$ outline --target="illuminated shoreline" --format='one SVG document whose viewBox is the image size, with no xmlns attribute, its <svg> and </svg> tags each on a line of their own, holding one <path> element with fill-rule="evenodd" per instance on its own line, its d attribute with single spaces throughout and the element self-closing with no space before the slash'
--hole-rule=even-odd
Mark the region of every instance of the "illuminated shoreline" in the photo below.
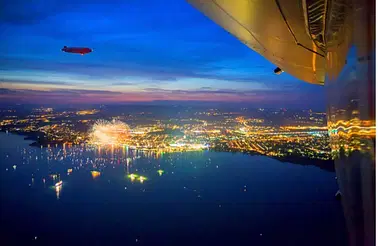
<svg viewBox="0 0 378 246">
<path fill-rule="evenodd" d="M 60 112 L 49 109 L 42 111 L 37 108 L 37 114 L 33 111 L 22 118 L 12 117 L 13 111 L 0 122 L 1 128 L 14 132 L 22 131 L 30 139 L 35 140 L 32 146 L 43 147 L 56 147 L 61 146 L 65 147 L 79 145 L 92 145 L 98 149 L 107 149 L 122 148 L 139 151 L 163 153 L 188 152 L 210 150 L 258 154 L 278 159 L 294 156 L 302 158 L 327 160 L 332 157 L 329 139 L 328 135 L 334 133 L 327 130 L 324 113 L 319 115 L 311 111 L 305 112 L 295 111 L 285 117 L 286 111 L 274 111 L 270 110 L 268 115 L 261 115 L 262 109 L 258 109 L 260 116 L 249 116 L 231 112 L 221 113 L 216 110 L 200 111 L 192 112 L 184 117 L 174 114 L 168 119 L 146 112 L 127 114 L 117 114 L 112 117 L 100 116 L 101 109 L 65 111 Z M 273 125 L 269 120 L 269 116 L 278 116 L 291 124 Z"/>
<path fill-rule="evenodd" d="M 335 172 L 333 160 L 329 159 L 325 159 L 311 158 L 304 156 L 297 155 L 275 156 L 271 156 L 253 151 L 238 149 L 222 148 L 211 146 L 209 148 L 201 149 L 159 149 L 151 149 L 135 148 L 129 147 L 125 145 L 114 145 L 102 146 L 90 145 L 85 143 L 77 144 L 65 144 L 61 143 L 53 144 L 49 144 L 45 143 L 42 147 L 51 148 L 70 148 L 75 148 L 79 147 L 88 148 L 99 151 L 110 151 L 129 150 L 137 152 L 143 152 L 149 155 L 149 153 L 156 157 L 164 156 L 162 155 L 167 154 L 198 152 L 208 151 L 213 152 L 227 153 L 244 154 L 254 156 L 263 156 L 277 160 L 284 163 L 289 162 L 295 164 L 302 165 L 306 166 L 307 165 L 315 166 L 321 169 L 330 172 Z M 41 148 L 41 144 L 34 142 L 28 145 L 34 147 Z M 28 134 L 26 133 L 20 134 L 16 132 L 9 132 L 9 134 L 19 135 L 24 136 Z"/>
</svg>

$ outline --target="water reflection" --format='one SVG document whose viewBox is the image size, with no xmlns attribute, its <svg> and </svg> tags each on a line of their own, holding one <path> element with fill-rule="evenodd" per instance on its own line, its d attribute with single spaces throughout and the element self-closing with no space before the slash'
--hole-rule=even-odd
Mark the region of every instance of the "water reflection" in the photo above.
<svg viewBox="0 0 378 246">
<path fill-rule="evenodd" d="M 334 9 L 344 17 L 335 23 L 330 20 L 330 30 L 328 34 L 327 62 L 328 70 L 327 79 L 325 84 L 328 96 L 328 122 L 332 153 L 334 159 L 346 222 L 348 228 L 350 245 L 375 245 L 375 141 L 376 131 L 375 108 L 375 7 L 374 1 L 368 0 L 354 1 L 348 0 L 346 4 Z"/>
<path fill-rule="evenodd" d="M 34 165 L 46 161 L 48 165 L 45 169 L 48 173 L 41 178 L 44 184 L 47 182 L 53 184 L 60 181 L 65 177 L 71 176 L 81 170 L 87 171 L 91 175 L 93 179 L 98 179 L 107 167 L 116 168 L 123 167 L 125 178 L 131 181 L 136 181 L 143 183 L 149 179 L 147 173 L 157 172 L 158 176 L 162 176 L 165 171 L 161 167 L 161 161 L 162 153 L 150 151 L 139 151 L 137 150 L 111 146 L 107 147 L 102 147 L 82 144 L 78 146 L 65 145 L 61 148 L 55 148 L 49 147 L 41 149 L 31 148 L 24 148 L 19 153 L 23 161 L 22 165 Z M 175 161 L 179 160 L 183 153 L 177 153 L 167 157 L 167 163 L 173 168 L 177 167 Z M 202 156 L 202 151 L 192 152 L 191 155 L 198 156 Z M 209 157 L 204 166 L 208 168 L 211 161 Z M 190 165 L 194 168 L 197 166 L 190 161 Z M 16 170 L 16 165 L 12 167 Z M 59 192 L 62 186 L 59 186 Z M 174 174 L 173 170 L 171 173 Z"/>
<path fill-rule="evenodd" d="M 120 148 L 109 149 L 86 146 L 65 146 L 65 148 L 36 148 L 19 144 L 14 147 L 0 149 L 1 171 L 2 202 L 5 222 L 11 228 L 17 228 L 16 232 L 8 231 L 7 235 L 17 234 L 17 238 L 29 236 L 23 232 L 28 232 L 42 240 L 51 240 L 58 237 L 57 232 L 51 232 L 50 227 L 59 227 L 59 232 L 68 236 L 63 241 L 68 244 L 76 241 L 79 236 L 88 244 L 94 231 L 101 231 L 101 235 L 95 238 L 105 245 L 113 245 L 115 238 L 121 238 L 129 244 L 137 238 L 152 245 L 154 240 L 159 240 L 164 245 L 182 245 L 186 238 L 199 239 L 203 244 L 210 245 L 215 243 L 220 245 L 225 239 L 231 239 L 230 243 L 254 242 L 263 235 L 264 245 L 275 245 L 284 241 L 288 244 L 315 245 L 343 245 L 345 237 L 340 202 L 334 199 L 334 192 L 338 189 L 333 174 L 314 167 L 283 163 L 270 158 L 238 154 L 211 152 L 170 153 L 160 157 L 156 154 Z M 11 142 L 13 137 L 19 139 L 22 144 L 24 138 L 17 136 L 10 136 L 3 141 Z M 31 226 L 23 218 L 29 221 L 38 221 L 38 225 Z M 86 231 L 88 223 L 95 229 Z M 337 234 L 331 228 L 340 228 Z M 12 169 L 13 164 L 17 164 L 17 170 Z M 33 177 L 35 185 L 29 186 Z M 16 219 L 12 214 L 20 214 Z M 313 221 L 309 225 L 305 221 Z"/>
<path fill-rule="evenodd" d="M 59 201 L 60 196 L 60 193 L 63 186 L 63 181 L 60 181 L 56 183 L 54 187 L 55 187 L 56 195 L 56 196 Z"/>
<path fill-rule="evenodd" d="M 62 186 L 57 186 L 59 187 L 55 187 L 56 195 L 56 196 L 59 201 L 60 195 L 60 191 L 61 193 Z"/>
</svg>

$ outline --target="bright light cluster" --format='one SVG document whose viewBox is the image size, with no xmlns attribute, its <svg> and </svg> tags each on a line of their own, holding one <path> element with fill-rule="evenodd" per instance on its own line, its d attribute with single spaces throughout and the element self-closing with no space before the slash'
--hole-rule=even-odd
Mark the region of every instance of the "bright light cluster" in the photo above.
<svg viewBox="0 0 378 246">
<path fill-rule="evenodd" d="M 130 130 L 129 126 L 125 123 L 118 120 L 109 121 L 103 120 L 97 120 L 93 126 L 90 132 L 89 139 L 90 144 L 103 145 L 114 145 L 125 144 L 129 138 L 130 134 Z"/>
</svg>

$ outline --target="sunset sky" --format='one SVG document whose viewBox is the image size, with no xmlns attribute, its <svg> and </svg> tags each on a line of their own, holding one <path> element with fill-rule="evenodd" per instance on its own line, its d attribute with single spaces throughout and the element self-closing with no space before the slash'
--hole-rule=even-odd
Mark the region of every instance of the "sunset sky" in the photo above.
<svg viewBox="0 0 378 246">
<path fill-rule="evenodd" d="M 278 76 L 273 73 L 274 65 L 239 41 L 183 0 L 116 0 L 66 1 L 48 0 L 13 0 L 0 2 L 0 29 L 1 33 L 0 52 L 0 102 L 15 103 L 111 103 L 155 101 L 163 100 L 184 101 L 208 101 L 241 102 L 259 106 L 279 106 L 324 107 L 324 87 L 305 83 L 285 73 Z M 70 46 L 83 46 L 93 48 L 94 52 L 84 56 L 61 52 L 63 45 Z"/>
</svg>

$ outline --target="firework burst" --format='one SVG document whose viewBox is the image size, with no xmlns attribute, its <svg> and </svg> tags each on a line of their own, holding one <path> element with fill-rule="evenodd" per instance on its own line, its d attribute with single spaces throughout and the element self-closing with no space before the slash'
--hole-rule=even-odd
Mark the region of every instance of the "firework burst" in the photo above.
<svg viewBox="0 0 378 246">
<path fill-rule="evenodd" d="M 90 137 L 89 143 L 99 145 L 116 145 L 125 144 L 129 138 L 130 134 L 130 130 L 129 126 L 125 123 L 121 121 L 117 120 L 110 121 L 102 120 L 97 120 L 90 130 L 89 138 Z"/>
</svg>

